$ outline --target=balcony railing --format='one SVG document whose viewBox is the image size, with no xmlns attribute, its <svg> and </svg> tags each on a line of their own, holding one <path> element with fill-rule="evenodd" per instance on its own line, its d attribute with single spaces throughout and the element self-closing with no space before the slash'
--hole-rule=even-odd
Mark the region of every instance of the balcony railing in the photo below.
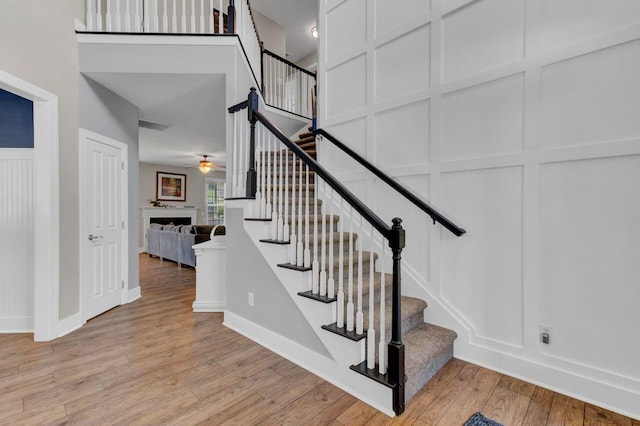
<svg viewBox="0 0 640 426">
<path fill-rule="evenodd" d="M 313 118 L 315 105 L 314 94 L 316 78 L 314 74 L 263 48 L 248 0 L 86 0 L 86 27 L 88 32 L 139 34 L 232 35 L 238 37 L 242 48 L 257 84 L 261 85 L 263 97 L 267 105 L 307 118 Z"/>
</svg>

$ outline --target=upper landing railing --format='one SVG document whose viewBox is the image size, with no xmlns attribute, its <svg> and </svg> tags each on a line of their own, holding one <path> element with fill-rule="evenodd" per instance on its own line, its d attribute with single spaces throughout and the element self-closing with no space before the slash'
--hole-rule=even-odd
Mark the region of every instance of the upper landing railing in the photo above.
<svg viewBox="0 0 640 426">
<path fill-rule="evenodd" d="M 263 48 L 248 0 L 86 0 L 86 27 L 88 32 L 122 33 L 129 34 L 174 34 L 232 36 L 237 36 L 255 79 L 255 84 L 259 86 L 266 104 L 285 111 L 307 118 L 313 118 L 314 103 L 313 91 L 316 83 L 316 75 Z"/>
</svg>

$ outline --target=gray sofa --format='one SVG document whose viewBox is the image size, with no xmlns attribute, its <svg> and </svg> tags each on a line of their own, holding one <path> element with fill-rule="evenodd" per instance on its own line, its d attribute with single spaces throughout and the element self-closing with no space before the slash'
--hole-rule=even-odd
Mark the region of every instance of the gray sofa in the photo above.
<svg viewBox="0 0 640 426">
<path fill-rule="evenodd" d="M 187 265 L 192 267 L 196 267 L 196 258 L 192 246 L 209 240 L 211 232 L 214 227 L 210 225 L 167 225 L 151 224 L 147 232 L 147 252 L 150 257 L 155 256 L 159 257 L 163 260 L 167 259 L 177 262 L 179 266 Z M 216 235 L 220 232 L 224 232 L 223 226 L 221 230 L 216 229 Z"/>
</svg>

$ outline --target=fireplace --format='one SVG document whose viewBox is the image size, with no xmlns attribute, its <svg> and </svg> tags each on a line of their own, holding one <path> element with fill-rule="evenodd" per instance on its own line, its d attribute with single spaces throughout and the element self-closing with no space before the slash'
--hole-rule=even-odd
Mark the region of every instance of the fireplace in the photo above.
<svg viewBox="0 0 640 426">
<path fill-rule="evenodd" d="M 147 247 L 146 234 L 150 224 L 153 223 L 181 225 L 197 224 L 198 210 L 197 208 L 169 208 L 147 207 L 141 208 L 142 212 L 144 236 L 144 244 L 143 251 L 146 251 Z"/>
<path fill-rule="evenodd" d="M 165 225 L 192 225 L 191 217 L 150 217 L 150 223 Z"/>
</svg>

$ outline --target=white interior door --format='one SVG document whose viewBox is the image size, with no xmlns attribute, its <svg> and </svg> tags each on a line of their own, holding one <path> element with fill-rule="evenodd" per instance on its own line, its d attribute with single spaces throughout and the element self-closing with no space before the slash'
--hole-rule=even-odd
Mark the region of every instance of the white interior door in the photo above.
<svg viewBox="0 0 640 426">
<path fill-rule="evenodd" d="M 84 263 L 84 312 L 85 320 L 94 317 L 122 303 L 122 296 L 124 282 L 123 275 L 124 214 L 123 201 L 124 189 L 123 180 L 125 155 L 120 143 L 83 130 L 81 140 L 83 147 L 82 166 L 83 172 L 81 177 L 83 189 L 82 205 L 83 225 L 81 236 L 84 241 L 83 247 Z"/>
</svg>

